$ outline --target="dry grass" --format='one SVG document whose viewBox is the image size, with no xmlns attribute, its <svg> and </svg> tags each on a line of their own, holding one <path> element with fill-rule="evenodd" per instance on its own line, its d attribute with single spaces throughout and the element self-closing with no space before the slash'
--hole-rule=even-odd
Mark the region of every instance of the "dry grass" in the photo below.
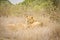
<svg viewBox="0 0 60 40">
<path fill-rule="evenodd" d="M 60 25 L 55 21 L 55 22 L 49 19 L 49 17 L 39 16 L 40 17 L 39 20 L 40 20 L 39 22 L 36 18 L 36 21 L 35 21 L 31 24 L 28 26 L 28 24 L 25 18 L 23 17 L 0 17 L 0 26 L 1 24 L 0 29 L 0 40 L 60 40 L 60 31 L 59 31 L 60 29 Z M 32 18 L 31 20 L 33 20 Z M 34 16 L 33 17 L 34 19 Z M 28 20 L 28 19 L 27 18 L 27 20 Z"/>
<path fill-rule="evenodd" d="M 1 2 L 0 9 L 0 40 L 60 40 L 60 10 L 56 9 L 58 10 L 55 10 L 55 6 L 52 5 L 52 1 L 51 3 L 50 0 L 45 0 L 47 1 L 43 0 L 45 1 L 41 0 L 42 1 L 38 0 L 34 0 L 36 1 L 31 0 L 31 1 L 31 3 L 29 2 L 30 0 L 29 0 L 27 1 L 25 1 L 27 2 L 20 5 L 21 4 L 19 4 L 15 6 L 13 5 L 8 4 L 7 2 L 3 3 L 3 1 Z M 40 3 L 41 2 L 43 3 Z M 28 15 L 25 15 L 26 14 Z"/>
</svg>

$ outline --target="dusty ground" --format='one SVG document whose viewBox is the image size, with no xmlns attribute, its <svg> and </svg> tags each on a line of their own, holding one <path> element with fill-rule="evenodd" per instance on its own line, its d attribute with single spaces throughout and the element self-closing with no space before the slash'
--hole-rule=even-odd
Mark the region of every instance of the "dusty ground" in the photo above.
<svg viewBox="0 0 60 40">
<path fill-rule="evenodd" d="M 36 18 L 34 18 L 38 20 L 36 21 L 32 24 L 32 26 L 26 23 L 26 21 L 25 17 L 0 17 L 0 40 L 60 40 L 60 27 L 59 23 L 58 23 L 55 21 L 50 20 L 49 17 L 45 17 L 41 16 L 42 17 L 38 17 L 41 19 Z M 37 22 L 37 23 L 36 24 L 36 22 Z M 28 25 L 29 25 L 29 26 L 28 27 Z"/>
</svg>

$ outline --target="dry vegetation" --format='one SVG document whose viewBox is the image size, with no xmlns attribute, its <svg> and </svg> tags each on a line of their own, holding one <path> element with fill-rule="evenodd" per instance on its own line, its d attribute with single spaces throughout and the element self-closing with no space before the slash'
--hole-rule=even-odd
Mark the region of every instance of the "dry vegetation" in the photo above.
<svg viewBox="0 0 60 40">
<path fill-rule="evenodd" d="M 11 5 L 6 5 L 8 4 L 4 5 L 1 4 L 0 9 L 0 17 L 1 15 L 0 20 L 0 40 L 60 40 L 60 12 L 59 11 L 60 9 L 57 8 L 50 3 L 50 1 L 40 4 L 39 3 L 39 1 L 36 1 L 38 2 L 35 1 L 33 2 L 30 1 L 30 2 L 31 3 L 27 2 L 29 4 L 25 4 L 25 2 L 21 4 L 15 5 L 17 6 Z M 36 3 L 35 5 L 34 2 L 37 2 Z M 39 5 L 37 5 L 38 3 Z M 33 6 L 32 4 L 33 3 Z"/>
</svg>

